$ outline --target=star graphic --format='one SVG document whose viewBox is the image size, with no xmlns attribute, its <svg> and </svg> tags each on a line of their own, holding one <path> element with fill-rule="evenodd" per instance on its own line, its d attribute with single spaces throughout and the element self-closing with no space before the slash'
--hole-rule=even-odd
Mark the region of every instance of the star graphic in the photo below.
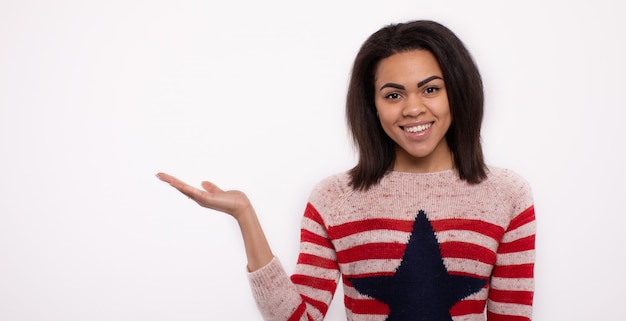
<svg viewBox="0 0 626 321">
<path fill-rule="evenodd" d="M 386 321 L 424 321 L 428 320 L 437 321 L 452 320 L 449 310 L 454 304 L 472 294 L 477 292 L 485 285 L 487 280 L 465 276 L 457 276 L 449 274 L 443 262 L 438 242 L 431 225 L 424 211 L 420 210 L 414 222 L 413 229 L 405 250 L 401 263 L 393 276 L 384 276 L 357 278 L 348 279 L 359 292 L 387 304 L 390 311 Z"/>
</svg>

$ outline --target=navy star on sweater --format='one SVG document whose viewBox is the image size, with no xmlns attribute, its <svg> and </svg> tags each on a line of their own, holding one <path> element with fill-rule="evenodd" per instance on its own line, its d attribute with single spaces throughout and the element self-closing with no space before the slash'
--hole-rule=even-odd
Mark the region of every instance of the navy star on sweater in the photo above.
<svg viewBox="0 0 626 321">
<path fill-rule="evenodd" d="M 352 284 L 360 293 L 367 295 L 388 305 L 390 312 L 386 320 L 391 321 L 448 321 L 452 319 L 449 311 L 454 304 L 472 294 L 477 292 L 485 285 L 487 280 L 471 277 L 450 275 L 443 262 L 438 241 L 431 225 L 424 211 L 420 210 L 414 222 L 413 229 L 405 250 L 401 263 L 393 276 L 386 276 L 355 278 L 349 279 Z"/>
</svg>

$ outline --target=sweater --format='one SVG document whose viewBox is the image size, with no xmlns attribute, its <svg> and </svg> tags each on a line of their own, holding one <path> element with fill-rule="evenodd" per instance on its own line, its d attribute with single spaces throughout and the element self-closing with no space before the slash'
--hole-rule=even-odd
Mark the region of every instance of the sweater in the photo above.
<svg viewBox="0 0 626 321">
<path fill-rule="evenodd" d="M 278 258 L 248 275 L 253 295 L 264 320 L 323 320 L 338 284 L 343 283 L 346 320 L 389 321 L 418 320 L 488 321 L 522 321 L 531 319 L 534 285 L 535 234 L 536 228 L 532 194 L 528 182 L 511 170 L 489 167 L 487 178 L 481 183 L 472 185 L 460 179 L 455 170 L 430 173 L 389 172 L 378 184 L 363 192 L 350 187 L 348 173 L 342 173 L 326 178 L 315 186 L 310 196 L 302 219 L 300 251 L 294 273 L 289 277 Z"/>
</svg>

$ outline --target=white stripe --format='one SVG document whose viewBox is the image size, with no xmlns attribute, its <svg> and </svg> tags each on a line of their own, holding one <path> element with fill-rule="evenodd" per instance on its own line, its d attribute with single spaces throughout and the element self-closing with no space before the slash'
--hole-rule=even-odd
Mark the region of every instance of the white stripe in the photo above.
<svg viewBox="0 0 626 321">
<path fill-rule="evenodd" d="M 477 232 L 466 230 L 449 230 L 436 233 L 439 243 L 450 242 L 460 242 L 469 243 L 481 246 L 491 250 L 493 252 L 495 252 L 498 246 L 498 241 L 486 235 Z"/>
<path fill-rule="evenodd" d="M 343 288 L 344 292 L 344 296 L 348 297 L 352 299 L 372 299 L 358 292 L 355 288 L 347 286 L 344 286 Z"/>
<path fill-rule="evenodd" d="M 309 254 L 320 257 L 336 261 L 336 254 L 332 249 L 312 243 L 306 242 L 302 242 L 300 245 L 300 252 L 302 253 Z"/>
<path fill-rule="evenodd" d="M 472 294 L 465 298 L 465 299 L 470 300 L 486 300 L 486 299 L 488 295 L 489 288 L 488 287 L 484 287 L 479 291 L 477 292 Z"/>
<path fill-rule="evenodd" d="M 486 320 L 485 314 L 483 313 L 479 314 L 470 314 L 459 316 L 453 317 L 452 320 L 455 321 L 482 321 Z"/>
<path fill-rule="evenodd" d="M 337 282 L 339 279 L 339 271 L 305 264 L 298 264 L 296 267 L 295 273 L 305 275 Z"/>
<path fill-rule="evenodd" d="M 378 259 L 362 260 L 349 263 L 340 264 L 340 268 L 343 273 L 349 275 L 372 273 L 388 273 L 386 272 L 394 273 L 401 262 L 401 258 L 396 259 Z"/>
<path fill-rule="evenodd" d="M 323 317 L 320 311 L 319 311 L 313 306 L 307 303 L 304 304 L 307 306 L 306 311 L 301 319 L 302 320 L 307 321 L 310 319 L 307 317 L 307 313 L 311 315 L 311 317 L 315 320 L 322 320 Z"/>
<path fill-rule="evenodd" d="M 527 250 L 529 251 L 525 251 L 503 254 L 498 254 L 497 259 L 496 265 L 516 265 L 533 263 L 535 256 L 535 250 Z"/>
<path fill-rule="evenodd" d="M 384 321 L 387 319 L 387 315 L 370 315 L 356 314 L 351 312 L 350 310 L 346 309 L 347 319 L 348 320 L 370 321 Z"/>
<path fill-rule="evenodd" d="M 303 295 L 318 301 L 325 302 L 329 307 L 329 302 L 331 301 L 333 296 L 333 292 L 322 290 L 307 286 L 303 286 L 297 285 L 301 295 Z M 310 305 L 308 310 L 315 310 L 314 306 Z"/>
<path fill-rule="evenodd" d="M 511 242 L 520 239 L 530 236 L 535 234 L 536 226 L 536 221 L 532 221 L 525 224 L 519 227 L 514 230 L 506 232 L 501 241 L 503 243 Z"/>
<path fill-rule="evenodd" d="M 488 310 L 498 314 L 517 316 L 523 316 L 530 317 L 532 314 L 532 306 L 522 305 L 521 304 L 503 303 L 491 301 L 488 301 Z"/>
<path fill-rule="evenodd" d="M 337 251 L 340 251 L 351 248 L 355 246 L 374 243 L 393 243 L 404 244 L 408 243 L 410 233 L 391 230 L 372 230 L 370 231 L 366 231 L 353 234 L 334 240 L 333 243 Z"/>
<path fill-rule="evenodd" d="M 534 291 L 534 279 L 530 278 L 518 278 L 514 279 L 493 277 L 490 284 L 491 288 L 498 290 L 509 291 Z"/>
<path fill-rule="evenodd" d="M 475 260 L 460 258 L 444 258 L 444 263 L 446 267 L 449 272 L 457 272 L 471 274 L 486 278 L 490 276 L 492 271 L 492 265 L 484 263 Z"/>
<path fill-rule="evenodd" d="M 315 234 L 325 238 L 328 238 L 327 233 L 324 227 L 319 224 L 315 221 L 307 217 L 302 218 L 301 228 L 302 228 Z"/>
</svg>

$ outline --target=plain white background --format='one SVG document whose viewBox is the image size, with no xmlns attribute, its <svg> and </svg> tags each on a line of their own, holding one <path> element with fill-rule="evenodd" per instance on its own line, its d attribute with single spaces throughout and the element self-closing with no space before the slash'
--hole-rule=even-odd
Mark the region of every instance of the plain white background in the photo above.
<svg viewBox="0 0 626 321">
<path fill-rule="evenodd" d="M 253 201 L 275 252 L 291 272 L 297 256 L 300 218 L 312 186 L 324 177 L 352 167 L 355 158 L 344 124 L 344 97 L 352 60 L 364 38 L 386 24 L 414 19 L 435 19 L 453 29 L 471 50 L 483 74 L 487 99 L 483 139 L 488 163 L 517 170 L 533 185 L 538 219 L 535 320 L 622 320 L 625 279 L 624 187 L 626 179 L 623 129 L 626 80 L 625 22 L 621 5 L 609 0 L 581 1 L 325 1 L 66 1 L 2 0 L 0 6 L 0 321 L 260 320 L 246 280 L 244 251 L 233 219 L 199 207 L 153 177 L 157 171 L 166 171 L 194 184 L 210 179 L 225 189 L 243 189 Z M 345 320 L 340 290 L 326 319 Z"/>
</svg>

